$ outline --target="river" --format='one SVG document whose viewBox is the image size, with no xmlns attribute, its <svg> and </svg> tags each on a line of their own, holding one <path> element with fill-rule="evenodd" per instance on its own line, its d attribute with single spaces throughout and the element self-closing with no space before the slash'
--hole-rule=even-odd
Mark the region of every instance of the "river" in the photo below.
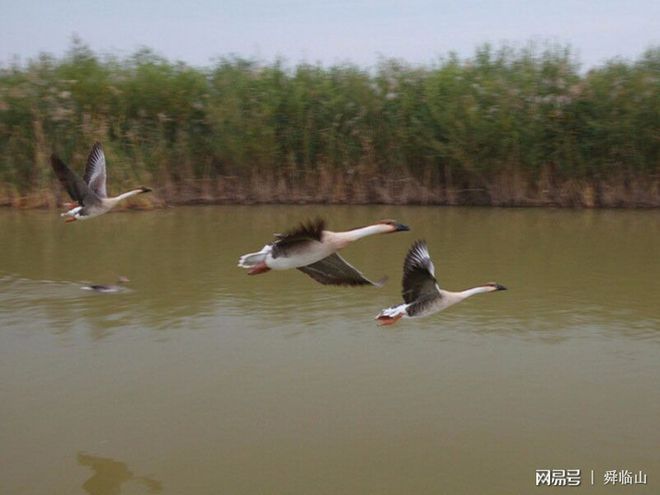
<svg viewBox="0 0 660 495">
<path fill-rule="evenodd" d="M 532 493 L 538 470 L 580 470 L 580 488 L 562 489 L 574 493 L 624 493 L 604 482 L 608 470 L 638 474 L 635 494 L 660 492 L 660 211 L 582 210 L 303 205 L 298 206 L 184 207 L 145 212 L 117 212 L 84 222 L 65 224 L 55 211 L 0 211 L 0 494 L 107 494 L 129 493 L 212 494 L 481 494 Z M 390 217 L 411 226 L 412 231 L 367 238 L 345 249 L 341 255 L 371 278 L 390 277 L 383 289 L 324 287 L 297 270 L 250 276 L 236 265 L 239 255 L 258 250 L 278 232 L 320 214 L 335 231 Z M 381 309 L 400 302 L 402 262 L 409 245 L 418 238 L 427 240 L 441 286 L 454 291 L 496 280 L 510 290 L 477 296 L 429 318 L 379 328 L 373 318 Z M 87 283 L 113 283 L 120 274 L 130 280 L 119 293 L 101 294 L 80 289 Z"/>
</svg>

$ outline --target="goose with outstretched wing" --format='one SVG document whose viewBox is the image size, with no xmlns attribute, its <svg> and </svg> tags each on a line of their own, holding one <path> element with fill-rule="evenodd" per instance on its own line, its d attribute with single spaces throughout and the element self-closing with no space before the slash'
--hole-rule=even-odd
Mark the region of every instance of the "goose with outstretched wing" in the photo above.
<svg viewBox="0 0 660 495">
<path fill-rule="evenodd" d="M 252 275 L 264 273 L 270 270 L 282 270 L 296 268 L 309 276 L 321 284 L 351 286 L 368 285 L 381 286 L 384 280 L 373 282 L 342 258 L 337 252 L 358 239 L 377 234 L 406 231 L 410 228 L 393 220 L 383 220 L 367 226 L 353 229 L 345 232 L 334 232 L 325 229 L 325 223 L 321 218 L 311 222 L 301 224 L 296 228 L 283 234 L 275 234 L 276 240 L 264 247 L 261 251 L 244 255 L 239 260 L 238 266 L 249 270 L 248 274 Z"/>
<path fill-rule="evenodd" d="M 496 283 L 489 283 L 459 292 L 454 292 L 441 289 L 435 277 L 435 268 L 430 256 L 426 242 L 421 240 L 413 243 L 405 258 L 402 285 L 402 294 L 404 303 L 384 309 L 376 317 L 380 325 L 392 325 L 402 318 L 413 318 L 427 316 L 441 311 L 474 295 L 483 293 L 506 290 L 506 287 Z"/>
<path fill-rule="evenodd" d="M 106 187 L 106 161 L 102 146 L 98 141 L 93 146 L 88 157 L 84 173 L 82 178 L 72 170 L 55 154 L 51 154 L 51 165 L 57 177 L 74 202 L 66 204 L 70 209 L 60 215 L 66 218 L 67 223 L 77 220 L 85 220 L 108 212 L 120 202 L 125 199 L 135 195 L 150 192 L 151 188 L 141 187 L 113 197 L 108 197 Z"/>
</svg>

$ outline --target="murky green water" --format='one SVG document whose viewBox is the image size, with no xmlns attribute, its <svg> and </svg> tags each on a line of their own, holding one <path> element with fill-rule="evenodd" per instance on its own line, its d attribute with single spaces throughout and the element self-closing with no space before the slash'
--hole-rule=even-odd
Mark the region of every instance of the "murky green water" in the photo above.
<svg viewBox="0 0 660 495">
<path fill-rule="evenodd" d="M 551 493 L 658 493 L 660 489 L 660 213 L 656 211 L 584 211 L 422 208 L 408 207 L 251 207 L 182 208 L 142 213 L 118 213 L 65 226 L 55 212 L 0 212 L 0 494 L 340 494 L 533 493 L 536 469 L 582 469 L 581 489 L 551 488 Z M 345 250 L 343 256 L 370 277 L 391 276 L 385 288 L 327 288 L 294 270 L 251 277 L 235 266 L 239 255 L 261 248 L 271 235 L 318 213 L 339 230 L 387 217 L 411 224 L 413 232 L 369 238 Z M 434 317 L 381 328 L 372 319 L 381 308 L 399 302 L 402 259 L 412 240 L 427 238 L 442 286 L 455 290 L 495 280 L 511 290 L 479 296 Z M 605 470 L 644 471 L 648 484 L 619 488 L 602 484 Z M 112 283 L 118 274 L 130 278 L 126 292 L 101 295 L 80 289 L 85 282 Z"/>
</svg>

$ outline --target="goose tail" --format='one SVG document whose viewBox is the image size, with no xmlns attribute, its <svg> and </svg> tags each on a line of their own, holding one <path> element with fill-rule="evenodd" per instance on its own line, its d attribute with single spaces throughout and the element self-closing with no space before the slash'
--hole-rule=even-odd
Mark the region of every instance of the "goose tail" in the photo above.
<svg viewBox="0 0 660 495">
<path fill-rule="evenodd" d="M 379 325 L 391 325 L 396 323 L 400 319 L 407 315 L 406 310 L 408 304 L 401 304 L 401 305 L 389 307 L 382 310 L 375 318 L 378 322 Z"/>
<path fill-rule="evenodd" d="M 241 256 L 238 263 L 238 267 L 245 268 L 253 268 L 265 262 L 266 259 L 271 250 L 271 245 L 266 245 L 261 251 L 253 253 L 249 253 Z"/>
</svg>

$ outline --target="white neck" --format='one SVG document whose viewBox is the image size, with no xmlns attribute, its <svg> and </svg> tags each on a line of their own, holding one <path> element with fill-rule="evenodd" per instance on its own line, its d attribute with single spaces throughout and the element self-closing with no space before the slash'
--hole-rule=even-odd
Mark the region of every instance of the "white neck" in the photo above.
<svg viewBox="0 0 660 495">
<path fill-rule="evenodd" d="M 143 192 L 142 189 L 136 189 L 124 193 L 117 196 L 113 198 L 107 198 L 110 200 L 114 203 L 118 203 L 123 200 L 141 193 Z"/>
<path fill-rule="evenodd" d="M 345 232 L 337 233 L 346 240 L 350 242 L 372 235 L 382 233 L 389 232 L 391 228 L 389 225 L 381 224 L 372 225 L 355 229 Z"/>
<path fill-rule="evenodd" d="M 474 295 L 484 293 L 491 292 L 494 288 L 490 286 L 479 286 L 459 292 L 458 294 L 463 300 Z"/>
</svg>

